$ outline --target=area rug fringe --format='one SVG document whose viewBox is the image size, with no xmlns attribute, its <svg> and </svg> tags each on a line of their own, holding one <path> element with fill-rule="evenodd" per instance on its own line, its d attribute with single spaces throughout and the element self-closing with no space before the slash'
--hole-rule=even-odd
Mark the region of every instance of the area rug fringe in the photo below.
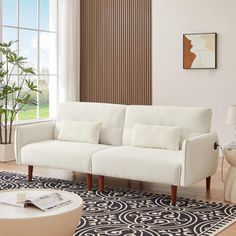
<svg viewBox="0 0 236 236">
<path fill-rule="evenodd" d="M 229 216 L 228 218 L 230 219 L 226 219 L 222 220 L 216 225 L 212 227 L 207 230 L 209 232 L 204 232 L 198 235 L 199 236 L 213 236 L 217 235 L 231 225 L 236 222 L 236 220 L 235 215 L 233 216 Z M 221 228 L 218 228 L 219 227 Z"/>
</svg>

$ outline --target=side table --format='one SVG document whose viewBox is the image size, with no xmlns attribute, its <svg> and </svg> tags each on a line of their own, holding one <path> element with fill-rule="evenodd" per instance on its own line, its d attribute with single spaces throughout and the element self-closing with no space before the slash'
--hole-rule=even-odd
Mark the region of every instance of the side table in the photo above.
<svg viewBox="0 0 236 236">
<path fill-rule="evenodd" d="M 232 203 L 236 203 L 236 149 L 232 149 L 226 148 L 224 149 L 225 155 L 225 157 L 228 163 L 231 165 L 229 169 L 228 170 L 225 181 L 225 186 L 224 190 L 225 196 L 225 200 L 230 202 Z"/>
</svg>

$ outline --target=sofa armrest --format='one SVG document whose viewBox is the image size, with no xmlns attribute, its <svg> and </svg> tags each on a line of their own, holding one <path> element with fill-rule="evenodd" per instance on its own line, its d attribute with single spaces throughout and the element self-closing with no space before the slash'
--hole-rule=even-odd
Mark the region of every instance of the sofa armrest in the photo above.
<svg viewBox="0 0 236 236">
<path fill-rule="evenodd" d="M 218 143 L 218 138 L 216 132 L 197 136 L 186 140 L 185 140 L 183 144 L 183 151 L 184 155 L 182 161 L 181 185 L 182 186 L 188 186 L 196 182 L 214 174 L 216 172 L 218 161 L 218 147 L 215 151 L 214 147 L 214 143 Z"/>
<path fill-rule="evenodd" d="M 16 162 L 21 165 L 21 148 L 25 145 L 31 143 L 47 140 L 49 140 L 53 139 L 54 133 L 55 121 L 50 121 L 52 122 L 46 122 L 29 125 L 21 126 L 17 126 L 15 131 L 14 144 L 15 154 L 16 158 Z"/>
</svg>

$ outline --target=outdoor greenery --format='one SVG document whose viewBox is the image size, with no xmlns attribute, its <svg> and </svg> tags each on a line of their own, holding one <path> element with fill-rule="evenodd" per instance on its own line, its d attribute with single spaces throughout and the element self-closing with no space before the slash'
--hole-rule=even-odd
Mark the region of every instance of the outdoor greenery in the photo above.
<svg viewBox="0 0 236 236">
<path fill-rule="evenodd" d="M 18 120 L 34 120 L 38 118 L 41 119 L 45 119 L 49 117 L 49 88 L 48 90 L 49 84 L 48 85 L 49 79 L 49 77 L 46 73 L 44 76 L 40 76 L 40 78 L 38 81 L 38 87 L 41 92 L 39 95 L 39 100 L 38 104 L 39 112 L 39 117 L 37 117 L 37 107 L 33 105 L 26 105 L 24 108 L 24 110 L 19 112 L 18 115 Z M 35 92 L 31 94 L 32 99 L 36 101 L 37 99 L 37 95 Z"/>
<path fill-rule="evenodd" d="M 20 111 L 19 114 L 19 120 L 32 120 L 37 118 L 37 107 L 35 106 L 26 105 L 25 107 L 25 111 Z M 41 105 L 39 105 L 39 117 L 40 119 L 44 119 L 49 117 L 49 105 L 45 103 Z"/>
<path fill-rule="evenodd" d="M 0 66 L 0 129 L 0 144 L 6 144 L 11 143 L 12 135 L 12 124 L 15 119 L 17 114 L 21 111 L 23 111 L 26 106 L 34 106 L 38 104 L 32 96 L 40 92 L 34 82 L 27 76 L 36 74 L 33 68 L 26 66 L 27 58 L 20 56 L 12 49 L 14 45 L 15 41 L 4 42 L 0 43 L 0 59 L 1 57 Z M 19 71 L 18 73 L 19 75 L 17 79 L 14 75 L 14 71 Z"/>
</svg>

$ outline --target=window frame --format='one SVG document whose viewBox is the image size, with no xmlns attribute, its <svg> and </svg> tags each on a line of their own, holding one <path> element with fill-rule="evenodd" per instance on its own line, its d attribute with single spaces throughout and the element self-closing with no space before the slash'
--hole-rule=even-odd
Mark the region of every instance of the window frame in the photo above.
<svg viewBox="0 0 236 236">
<path fill-rule="evenodd" d="M 0 10 L 1 8 L 0 17 L 0 42 L 3 38 L 3 32 L 4 28 L 9 29 L 15 29 L 17 32 L 17 53 L 19 56 L 20 48 L 20 30 L 25 30 L 32 31 L 37 33 L 37 68 L 33 68 L 38 72 L 32 77 L 37 78 L 36 84 L 39 89 L 39 81 L 41 77 L 46 75 L 49 79 L 50 84 L 50 78 L 54 77 L 56 81 L 53 81 L 55 87 L 53 93 L 54 93 L 53 100 L 50 95 L 51 91 L 48 83 L 49 95 L 49 116 L 46 118 L 40 118 L 40 108 L 39 93 L 37 93 L 36 119 L 27 119 L 19 120 L 19 113 L 17 115 L 15 123 L 35 122 L 38 121 L 49 120 L 55 117 L 57 109 L 58 103 L 58 93 L 59 89 L 58 82 L 58 63 L 59 65 L 58 58 L 58 0 L 53 0 L 56 1 L 56 25 L 55 30 L 50 30 L 40 29 L 40 0 L 36 0 L 37 8 L 37 28 L 21 27 L 20 24 L 20 0 L 16 0 L 16 9 L 17 19 L 16 26 L 6 25 L 8 24 L 3 24 L 3 0 L 0 0 Z M 40 69 L 40 48 L 41 42 L 40 37 L 40 33 L 45 33 L 54 34 L 55 38 L 56 47 L 56 58 L 55 67 L 56 73 L 41 74 Z M 13 76 L 17 76 L 19 81 L 19 72 L 16 74 L 12 74 Z"/>
</svg>

